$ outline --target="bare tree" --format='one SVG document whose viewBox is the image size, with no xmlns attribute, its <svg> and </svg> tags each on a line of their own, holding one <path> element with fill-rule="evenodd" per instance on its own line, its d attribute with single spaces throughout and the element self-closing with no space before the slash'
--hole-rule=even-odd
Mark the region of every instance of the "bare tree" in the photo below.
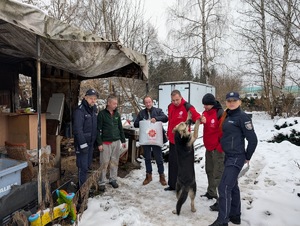
<svg viewBox="0 0 300 226">
<path fill-rule="evenodd" d="M 268 2 L 267 3 L 266 11 L 274 20 L 274 24 L 271 29 L 271 33 L 278 36 L 279 40 L 279 44 L 282 43 L 282 49 L 277 50 L 278 54 L 277 67 L 280 68 L 280 72 L 278 73 L 277 80 L 279 91 L 279 104 L 280 109 L 283 109 L 284 102 L 287 101 L 284 94 L 286 82 L 288 75 L 288 68 L 292 61 L 291 57 L 298 55 L 296 54 L 297 46 L 292 42 L 293 33 L 300 31 L 300 30 L 293 29 L 293 25 L 297 19 L 296 14 L 296 10 L 299 6 L 299 0 L 273 0 Z"/>
<path fill-rule="evenodd" d="M 244 0 L 245 5 L 244 9 L 241 13 L 245 19 L 241 19 L 239 25 L 235 25 L 238 27 L 238 33 L 242 39 L 242 45 L 244 49 L 244 57 L 245 65 L 251 66 L 248 70 L 249 75 L 256 76 L 259 78 L 261 83 L 263 87 L 264 99 L 264 104 L 270 115 L 274 115 L 274 109 L 276 97 L 274 90 L 274 80 L 273 80 L 275 72 L 274 60 L 275 48 L 276 44 L 275 41 L 275 37 L 269 31 L 271 30 L 269 28 L 274 21 L 273 18 L 267 17 L 265 9 L 265 5 L 266 1 L 262 0 Z"/>
<path fill-rule="evenodd" d="M 291 35 L 293 32 L 293 24 L 296 20 L 295 13 L 295 5 L 298 0 L 244 0 L 246 8 L 241 12 L 246 19 L 239 27 L 239 33 L 243 39 L 247 54 L 246 63 L 251 66 L 250 73 L 258 75 L 261 79 L 263 85 L 266 108 L 272 116 L 282 113 L 283 106 L 285 99 L 285 86 L 292 60 L 291 57 L 297 56 L 296 52 L 296 48 L 291 39 Z"/>
<path fill-rule="evenodd" d="M 169 22 L 173 22 L 174 27 L 170 30 L 169 35 L 176 41 L 177 45 L 173 50 L 173 52 L 180 57 L 184 57 L 188 59 L 197 59 L 203 62 L 203 69 L 202 71 L 206 79 L 206 83 L 210 83 L 210 72 L 209 67 L 214 65 L 214 58 L 220 54 L 218 50 L 223 31 L 225 27 L 227 19 L 227 16 L 225 11 L 226 7 L 224 4 L 227 1 L 215 0 L 177 0 L 175 5 L 169 8 L 169 16 L 170 14 Z M 183 48 L 179 48 L 180 45 Z"/>
<path fill-rule="evenodd" d="M 216 99 L 220 101 L 220 103 L 224 103 L 225 97 L 227 93 L 233 91 L 240 92 L 242 88 L 242 82 L 243 84 L 242 78 L 240 74 L 222 74 L 220 75 L 212 76 L 211 80 L 211 84 L 216 88 Z"/>
</svg>

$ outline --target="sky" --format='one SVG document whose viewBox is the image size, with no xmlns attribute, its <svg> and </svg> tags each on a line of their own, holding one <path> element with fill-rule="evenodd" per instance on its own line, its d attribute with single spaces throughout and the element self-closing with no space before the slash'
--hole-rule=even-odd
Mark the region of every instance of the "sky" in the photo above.
<svg viewBox="0 0 300 226">
<path fill-rule="evenodd" d="M 145 8 L 145 18 L 150 20 L 148 21 L 150 21 L 152 25 L 158 29 L 158 36 L 160 40 L 164 40 L 165 41 L 167 37 L 167 29 L 166 25 L 167 17 L 167 13 L 166 11 L 167 7 L 172 5 L 175 1 L 176 0 L 161 1 L 163 0 L 144 0 Z"/>
<path fill-rule="evenodd" d="M 282 125 L 286 120 L 277 118 L 272 120 L 269 116 L 262 112 L 253 112 L 253 124 L 258 137 L 259 142 L 256 150 L 250 162 L 250 168 L 245 174 L 239 178 L 239 185 L 241 192 L 242 205 L 241 226 L 299 226 L 300 214 L 300 198 L 297 193 L 300 193 L 300 169 L 298 163 L 300 163 L 300 148 L 286 141 L 279 143 L 272 143 L 266 142 L 280 132 L 287 134 L 293 129 L 300 132 L 300 124 L 296 124 L 292 126 L 279 131 L 274 128 L 275 124 Z M 145 175 L 144 161 L 141 157 L 141 169 L 134 170 L 124 178 L 118 178 L 119 188 L 114 190 L 110 185 L 106 186 L 107 190 L 104 194 L 88 199 L 88 208 L 82 215 L 78 225 L 83 226 L 105 225 L 114 226 L 162 226 L 206 226 L 214 222 L 217 217 L 217 212 L 210 211 L 208 207 L 215 202 L 199 196 L 206 192 L 207 184 L 207 180 L 204 167 L 205 159 L 205 152 L 204 148 L 198 148 L 195 153 L 198 157 L 204 157 L 199 163 L 195 163 L 195 168 L 197 187 L 197 192 L 195 201 L 196 213 L 190 212 L 190 202 L 189 197 L 182 207 L 181 214 L 178 216 L 172 213 L 175 207 L 177 201 L 175 192 L 165 191 L 160 183 L 156 165 L 153 163 L 153 181 L 145 186 L 142 185 Z M 300 121 L 300 117 L 296 118 L 289 118 L 288 121 L 294 124 L 294 120 Z M 202 143 L 201 132 L 196 142 L 201 145 Z M 166 177 L 168 178 L 167 163 L 164 164 Z M 230 226 L 235 224 L 229 223 Z"/>
</svg>

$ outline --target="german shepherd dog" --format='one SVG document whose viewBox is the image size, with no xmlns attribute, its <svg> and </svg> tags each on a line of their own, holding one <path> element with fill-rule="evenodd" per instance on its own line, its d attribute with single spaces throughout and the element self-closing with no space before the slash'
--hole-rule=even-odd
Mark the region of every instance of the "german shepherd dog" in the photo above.
<svg viewBox="0 0 300 226">
<path fill-rule="evenodd" d="M 177 199 L 176 210 L 171 211 L 175 214 L 179 215 L 181 210 L 182 205 L 186 201 L 188 194 L 191 200 L 191 212 L 197 212 L 194 205 L 194 201 L 196 194 L 196 186 L 194 164 L 194 153 L 193 142 L 197 139 L 198 135 L 200 120 L 196 121 L 194 129 L 194 133 L 190 133 L 189 128 L 191 120 L 187 120 L 186 122 L 182 122 L 176 126 L 173 130 L 175 134 L 175 147 L 177 155 L 178 163 L 178 174 L 176 186 L 176 195 Z M 189 115 L 188 119 L 190 117 L 190 113 Z"/>
</svg>

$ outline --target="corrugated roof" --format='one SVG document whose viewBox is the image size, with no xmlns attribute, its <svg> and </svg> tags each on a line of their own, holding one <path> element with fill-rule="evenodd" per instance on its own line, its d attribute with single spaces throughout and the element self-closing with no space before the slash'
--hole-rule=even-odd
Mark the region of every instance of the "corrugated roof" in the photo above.
<svg viewBox="0 0 300 226">
<path fill-rule="evenodd" d="M 46 64 L 59 68 L 80 76 L 89 78 L 96 77 L 119 70 L 125 67 L 129 72 L 131 64 L 135 74 L 127 77 L 139 76 L 139 78 L 146 79 L 148 75 L 147 59 L 146 55 L 140 53 L 125 47 L 120 43 L 116 41 L 110 41 L 88 32 L 83 31 L 77 28 L 50 17 L 36 7 L 18 2 L 13 0 L 1 0 L 0 5 L 0 62 L 14 61 L 15 62 L 30 58 L 36 59 L 36 35 L 40 36 L 41 44 L 41 61 Z M 139 71 L 135 70 L 139 67 Z"/>
</svg>

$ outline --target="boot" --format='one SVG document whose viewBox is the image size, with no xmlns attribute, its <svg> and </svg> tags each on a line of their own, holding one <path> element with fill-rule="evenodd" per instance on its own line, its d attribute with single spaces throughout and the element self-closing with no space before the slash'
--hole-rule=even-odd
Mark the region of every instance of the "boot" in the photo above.
<svg viewBox="0 0 300 226">
<path fill-rule="evenodd" d="M 143 181 L 143 185 L 146 185 L 152 181 L 152 174 L 151 173 L 147 173 L 146 176 L 145 180 Z"/>
<path fill-rule="evenodd" d="M 160 180 L 159 180 L 162 185 L 165 186 L 167 185 L 167 183 L 165 179 L 165 175 L 164 174 L 160 174 Z"/>
</svg>

